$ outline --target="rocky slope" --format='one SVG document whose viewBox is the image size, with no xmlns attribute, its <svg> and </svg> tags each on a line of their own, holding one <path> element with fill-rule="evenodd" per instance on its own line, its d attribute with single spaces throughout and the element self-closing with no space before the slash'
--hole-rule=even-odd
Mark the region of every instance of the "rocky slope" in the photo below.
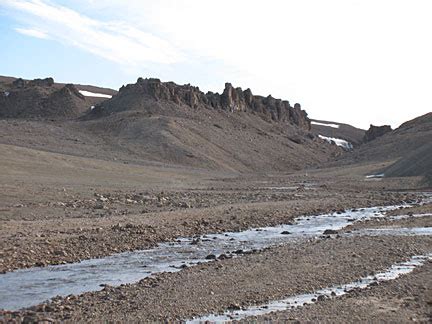
<svg viewBox="0 0 432 324">
<path fill-rule="evenodd" d="M 431 143 L 432 133 L 432 113 L 427 113 L 404 123 L 394 130 L 391 131 L 389 126 L 379 127 L 371 126 L 365 135 L 365 141 L 351 151 L 337 157 L 332 161 L 324 164 L 328 166 L 347 167 L 350 165 L 374 165 L 374 169 L 364 173 L 364 175 L 379 174 L 384 174 L 385 177 L 398 178 L 393 180 L 403 181 L 400 177 L 416 177 L 412 179 L 413 183 L 409 186 L 432 187 L 432 147 Z M 417 177 L 421 177 L 420 182 Z"/>
<path fill-rule="evenodd" d="M 137 83 L 124 86 L 120 89 L 118 95 L 97 107 L 92 113 L 94 115 L 104 115 L 127 110 L 145 110 L 151 113 L 170 114 L 178 112 L 161 107 L 156 111 L 151 109 L 151 105 L 148 104 L 149 101 L 164 102 L 163 101 L 182 106 L 187 106 L 193 109 L 206 109 L 221 110 L 231 112 L 249 112 L 258 115 L 268 121 L 288 122 L 297 126 L 305 130 L 310 130 L 310 121 L 305 111 L 301 110 L 301 106 L 297 103 L 292 107 L 288 101 L 274 98 L 270 95 L 266 97 L 253 95 L 250 89 L 243 90 L 240 88 L 235 88 L 229 83 L 225 83 L 225 88 L 222 94 L 209 92 L 205 94 L 196 87 L 189 85 L 178 85 L 172 82 L 162 82 L 158 79 L 147 79 L 139 78 Z"/>
<path fill-rule="evenodd" d="M 268 97 L 254 96 L 249 89 L 244 91 L 227 83 L 222 94 L 210 93 L 205 94 L 196 87 L 189 85 L 178 85 L 172 82 L 162 82 L 157 79 L 140 79 L 136 83 L 122 87 L 117 95 L 95 107 L 91 112 L 84 117 L 82 123 L 91 132 L 109 142 L 115 147 L 127 148 L 129 152 L 144 159 L 205 168 L 247 172 L 288 171 L 317 166 L 336 155 L 341 154 L 342 150 L 329 144 L 310 133 L 310 120 L 298 104 L 291 106 L 288 101 Z"/>
<path fill-rule="evenodd" d="M 351 154 L 347 155 L 346 159 L 351 163 L 353 160 L 357 162 L 378 161 L 395 161 L 398 159 L 408 156 L 423 145 L 430 143 L 432 136 L 432 113 L 429 113 L 404 123 L 398 128 L 362 145 Z"/>
</svg>

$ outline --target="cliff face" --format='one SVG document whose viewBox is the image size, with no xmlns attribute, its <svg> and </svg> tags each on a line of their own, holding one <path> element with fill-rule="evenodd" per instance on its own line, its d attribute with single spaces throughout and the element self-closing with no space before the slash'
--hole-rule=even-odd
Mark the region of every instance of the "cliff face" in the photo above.
<svg viewBox="0 0 432 324">
<path fill-rule="evenodd" d="M 222 94 L 210 92 L 205 94 L 197 87 L 189 85 L 178 85 L 172 82 L 162 82 L 158 79 L 145 79 L 139 78 L 137 83 L 124 86 L 119 91 L 118 97 L 134 95 L 142 96 L 153 99 L 157 101 L 166 100 L 181 105 L 186 105 L 194 109 L 202 108 L 213 109 L 219 109 L 232 112 L 239 111 L 251 112 L 259 115 L 265 119 L 270 120 L 291 123 L 305 130 L 310 130 L 310 121 L 305 111 L 301 109 L 300 104 L 295 104 L 293 108 L 288 101 L 273 98 L 272 96 L 265 97 L 253 95 L 250 89 L 243 90 L 240 88 L 235 88 L 229 83 L 225 83 L 225 88 Z M 115 96 L 112 101 L 116 100 Z"/>
</svg>

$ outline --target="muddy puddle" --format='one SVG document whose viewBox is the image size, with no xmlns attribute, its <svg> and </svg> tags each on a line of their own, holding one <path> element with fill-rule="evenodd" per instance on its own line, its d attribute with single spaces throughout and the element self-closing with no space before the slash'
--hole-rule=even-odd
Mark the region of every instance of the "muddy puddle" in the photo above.
<svg viewBox="0 0 432 324">
<path fill-rule="evenodd" d="M 191 238 L 180 238 L 174 243 L 163 243 L 152 249 L 118 254 L 103 258 L 87 260 L 77 263 L 19 270 L 0 275 L 0 309 L 16 310 L 38 304 L 56 296 L 76 295 L 84 292 L 101 290 L 103 285 L 117 286 L 121 284 L 137 282 L 146 277 L 162 272 L 174 272 L 198 263 L 211 261 L 223 254 L 231 258 L 249 251 L 258 250 L 292 241 L 319 237 L 326 233 L 339 230 L 355 222 L 384 216 L 387 211 L 411 206 L 406 204 L 392 206 L 365 208 L 336 213 L 311 216 L 298 217 L 290 224 L 252 229 L 241 232 L 230 232 Z"/>
<path fill-rule="evenodd" d="M 309 294 L 303 294 L 292 296 L 282 300 L 273 301 L 259 306 L 253 306 L 240 310 L 230 310 L 220 315 L 209 315 L 187 321 L 186 323 L 223 322 L 227 322 L 235 320 L 240 320 L 252 316 L 264 315 L 272 312 L 288 310 L 321 301 L 326 299 L 338 297 L 357 289 L 363 289 L 382 282 L 396 279 L 400 276 L 411 272 L 417 267 L 421 266 L 428 260 L 432 260 L 432 254 L 424 255 L 414 256 L 409 260 L 405 262 L 395 264 L 385 271 L 377 273 L 373 275 L 362 278 L 354 282 L 342 285 L 325 288 Z"/>
</svg>

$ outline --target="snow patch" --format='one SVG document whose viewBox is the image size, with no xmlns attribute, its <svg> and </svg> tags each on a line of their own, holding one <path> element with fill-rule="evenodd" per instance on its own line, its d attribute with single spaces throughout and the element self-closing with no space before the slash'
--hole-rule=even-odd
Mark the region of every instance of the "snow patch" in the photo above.
<svg viewBox="0 0 432 324">
<path fill-rule="evenodd" d="M 83 90 L 79 90 L 80 93 L 84 96 L 95 97 L 108 98 L 112 98 L 112 95 L 103 94 L 99 93 L 95 93 Z"/>
<path fill-rule="evenodd" d="M 319 122 L 311 121 L 311 124 L 321 126 L 325 126 L 334 128 L 338 128 L 341 126 L 336 124 L 331 124 L 323 123 Z"/>
<path fill-rule="evenodd" d="M 382 178 L 385 176 L 383 172 L 382 174 L 378 174 L 366 175 L 366 179 Z"/>
<path fill-rule="evenodd" d="M 349 142 L 343 139 L 336 138 L 323 136 L 324 135 L 318 135 L 321 139 L 325 140 L 329 143 L 334 143 L 338 146 L 342 147 L 347 150 L 351 150 L 353 149 L 353 145 Z"/>
</svg>

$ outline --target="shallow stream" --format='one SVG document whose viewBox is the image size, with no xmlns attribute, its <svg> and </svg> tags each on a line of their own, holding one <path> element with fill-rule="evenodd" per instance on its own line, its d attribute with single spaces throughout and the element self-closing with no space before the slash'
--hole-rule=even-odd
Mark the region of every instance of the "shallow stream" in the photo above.
<svg viewBox="0 0 432 324">
<path fill-rule="evenodd" d="M 383 272 L 368 276 L 354 282 L 347 284 L 320 289 L 314 293 L 292 296 L 282 300 L 271 301 L 269 303 L 257 306 L 253 306 L 240 310 L 230 310 L 220 315 L 208 315 L 185 322 L 190 324 L 195 323 L 201 323 L 216 322 L 218 323 L 244 319 L 246 317 L 263 315 L 278 311 L 282 311 L 291 309 L 314 303 L 317 301 L 341 296 L 350 292 L 356 289 L 364 289 L 373 285 L 385 281 L 393 280 L 404 274 L 410 273 L 417 267 L 422 265 L 428 260 L 432 260 L 432 254 L 422 255 L 414 256 L 408 261 L 395 264 Z"/>
<path fill-rule="evenodd" d="M 174 243 L 162 243 L 152 249 L 118 254 L 103 258 L 86 260 L 78 263 L 26 269 L 19 270 L 0 275 L 0 309 L 16 310 L 38 304 L 58 295 L 62 296 L 100 290 L 103 285 L 117 285 L 136 282 L 146 277 L 162 272 L 172 272 L 179 271 L 184 267 L 203 262 L 209 262 L 222 255 L 235 256 L 249 251 L 258 250 L 296 240 L 310 239 L 330 232 L 339 230 L 355 222 L 382 217 L 386 211 L 411 206 L 407 205 L 401 205 L 356 209 L 338 213 L 298 217 L 290 224 L 252 229 L 240 232 L 231 232 L 205 235 L 198 238 L 180 238 Z M 431 235 L 430 230 L 422 230 L 424 235 Z"/>
</svg>

